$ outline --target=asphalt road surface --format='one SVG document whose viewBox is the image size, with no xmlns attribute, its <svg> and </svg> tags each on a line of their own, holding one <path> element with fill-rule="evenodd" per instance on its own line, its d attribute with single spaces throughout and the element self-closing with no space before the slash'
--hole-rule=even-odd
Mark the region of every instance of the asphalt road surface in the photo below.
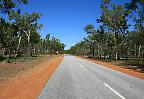
<svg viewBox="0 0 144 99">
<path fill-rule="evenodd" d="M 41 93 L 38 97 L 38 99 L 144 99 L 144 80 L 130 76 L 126 74 L 118 72 L 96 64 L 90 62 L 73 56 L 65 56 L 63 60 L 57 69 L 48 82 L 45 86 Z"/>
</svg>

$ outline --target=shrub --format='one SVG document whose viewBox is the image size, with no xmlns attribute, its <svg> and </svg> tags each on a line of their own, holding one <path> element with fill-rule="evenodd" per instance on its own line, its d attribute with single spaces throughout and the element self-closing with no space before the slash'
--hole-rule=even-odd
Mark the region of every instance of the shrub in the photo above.
<svg viewBox="0 0 144 99">
<path fill-rule="evenodd" d="M 0 61 L 2 61 L 6 58 L 4 56 L 0 55 Z"/>
</svg>

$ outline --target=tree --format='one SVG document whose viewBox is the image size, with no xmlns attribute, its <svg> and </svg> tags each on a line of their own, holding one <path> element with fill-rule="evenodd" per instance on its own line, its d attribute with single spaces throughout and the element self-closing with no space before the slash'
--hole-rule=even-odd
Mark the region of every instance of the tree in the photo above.
<svg viewBox="0 0 144 99">
<path fill-rule="evenodd" d="M 30 41 L 31 35 L 31 33 L 35 32 L 36 30 L 41 28 L 41 24 L 38 23 L 37 20 L 40 19 L 41 14 L 39 13 L 34 12 L 31 14 L 28 13 L 20 14 L 16 12 L 16 13 L 11 14 L 11 15 L 10 19 L 16 21 L 14 22 L 13 22 L 17 27 L 19 31 L 18 32 L 19 41 L 18 45 L 17 50 L 19 50 L 20 42 L 21 44 L 22 35 L 26 35 L 27 37 L 28 51 L 30 55 L 32 51 L 31 52 L 31 48 L 32 46 Z"/>
<path fill-rule="evenodd" d="M 93 25 L 91 24 L 85 26 L 84 30 L 87 34 L 87 36 L 80 42 L 71 47 L 70 49 L 65 52 L 76 55 L 82 55 L 91 56 L 95 58 L 107 59 L 111 59 L 117 60 L 119 59 L 126 60 L 127 64 L 138 66 L 140 66 L 137 68 L 143 68 L 144 60 L 144 1 L 142 0 L 131 0 L 131 2 L 125 4 L 124 8 L 121 4 L 115 5 L 116 4 L 111 4 L 110 0 L 102 0 L 101 7 L 102 11 L 100 19 L 97 19 L 97 23 L 101 23 L 99 28 L 95 29 Z M 132 18 L 134 24 L 130 24 L 135 26 L 133 29 L 129 29 L 128 19 L 129 19 Z"/>
<path fill-rule="evenodd" d="M 20 10 L 17 6 L 19 4 L 27 4 L 28 2 L 28 0 L 0 0 L 0 13 L 5 15 L 5 17 L 3 19 L 0 15 L 0 55 L 2 55 L 3 57 L 4 54 L 8 56 L 8 57 L 11 56 L 20 57 L 24 55 L 29 56 L 33 54 L 44 54 L 51 53 L 55 54 L 56 52 L 63 53 L 65 45 L 62 43 L 61 43 L 59 39 L 53 37 L 52 39 L 50 36 L 50 34 L 47 34 L 45 38 L 41 38 L 41 37 L 38 31 L 42 26 L 38 21 L 40 18 L 42 14 L 35 12 L 29 13 L 25 12 L 21 12 L 21 8 Z"/>
<path fill-rule="evenodd" d="M 102 15 L 100 19 L 98 19 L 98 22 L 100 22 L 105 26 L 107 27 L 109 31 L 110 31 L 114 34 L 114 38 L 115 54 L 115 58 L 117 61 L 118 57 L 118 52 L 117 45 L 121 42 L 118 42 L 119 35 L 120 33 L 124 34 L 128 28 L 127 19 L 128 13 L 129 15 L 129 10 L 125 10 L 122 6 L 123 5 L 117 5 L 117 6 L 113 4 L 114 5 L 109 6 L 110 2 L 110 0 L 103 0 L 101 6 L 102 11 Z"/>
<path fill-rule="evenodd" d="M 4 48 L 4 50 L 8 49 L 12 51 L 14 50 L 8 48 L 15 47 L 15 46 L 12 46 L 11 43 L 14 42 L 15 42 L 13 45 L 15 45 L 16 42 L 14 41 L 16 41 L 17 38 L 16 37 L 17 33 L 16 35 L 17 28 L 13 25 L 15 24 L 8 22 L 8 19 L 7 21 L 3 18 L 1 16 L 0 19 L 0 25 L 2 28 L 0 30 L 0 40 L 1 42 L 0 43 L 2 51 Z M 1 0 L 0 3 L 0 12 L 3 14 L 5 14 L 6 17 L 5 18 L 7 17 L 6 15 L 8 15 L 8 17 L 10 16 L 12 12 L 18 11 L 19 13 L 20 9 L 18 9 L 17 10 L 16 5 L 21 3 L 26 4 L 28 3 L 28 0 L 14 0 L 16 1 L 10 0 Z M 7 40 L 9 41 L 6 41 Z"/>
<path fill-rule="evenodd" d="M 90 49 L 90 53 L 92 53 L 92 56 L 94 59 L 95 55 L 95 46 L 96 42 L 95 37 L 95 33 L 94 26 L 91 24 L 87 24 L 89 25 L 85 26 L 84 31 L 87 33 L 87 37 L 88 36 L 86 40 L 87 40 L 88 43 L 89 41 L 90 47 L 89 45 Z"/>
<path fill-rule="evenodd" d="M 56 54 L 58 52 L 63 52 L 64 51 L 64 47 L 65 45 L 61 43 L 60 44 L 60 40 L 54 37 L 52 37 L 52 39 L 50 41 L 50 51 L 52 54 Z"/>
<path fill-rule="evenodd" d="M 126 3 L 125 6 L 125 8 L 131 11 L 131 15 L 133 19 L 134 23 L 135 21 L 135 26 L 134 24 L 136 31 L 134 32 L 137 32 L 135 36 L 138 38 L 135 38 L 139 40 L 136 45 L 137 45 L 139 50 L 136 52 L 138 52 L 137 56 L 140 61 L 140 57 L 141 55 L 143 59 L 144 55 L 144 50 L 142 50 L 143 46 L 144 46 L 143 41 L 144 43 L 144 0 L 131 0 L 131 2 L 130 3 Z"/>
<path fill-rule="evenodd" d="M 40 34 L 36 31 L 32 31 L 30 38 L 30 42 L 32 49 L 32 54 L 36 54 L 37 50 L 37 45 L 40 41 Z"/>
<path fill-rule="evenodd" d="M 48 33 L 45 38 L 45 47 L 46 53 L 50 51 L 50 34 Z"/>
<path fill-rule="evenodd" d="M 3 14 L 4 13 L 10 14 L 13 10 L 14 12 L 14 9 L 18 3 L 22 3 L 27 4 L 28 2 L 28 0 L 14 0 L 16 1 L 10 0 L 1 0 L 0 3 L 0 10 Z M 18 8 L 18 10 L 19 10 L 19 9 Z"/>
</svg>

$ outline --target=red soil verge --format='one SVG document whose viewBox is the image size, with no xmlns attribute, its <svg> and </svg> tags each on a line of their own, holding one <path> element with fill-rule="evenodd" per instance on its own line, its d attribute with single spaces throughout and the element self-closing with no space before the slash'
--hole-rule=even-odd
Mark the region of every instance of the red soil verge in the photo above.
<svg viewBox="0 0 144 99">
<path fill-rule="evenodd" d="M 144 73 L 137 72 L 129 69 L 123 68 L 119 66 L 117 66 L 111 63 L 99 61 L 97 60 L 90 59 L 83 57 L 78 57 L 81 58 L 88 60 L 92 62 L 103 66 L 117 71 L 127 74 L 132 76 L 137 77 L 141 79 L 144 79 Z"/>
<path fill-rule="evenodd" d="M 26 73 L 23 74 L 19 76 L 12 80 L 12 79 L 8 81 L 2 82 L 2 84 L 0 86 L 0 99 L 34 99 L 38 96 L 45 85 L 59 64 L 63 58 L 63 56 L 60 56 L 47 62 L 45 62 L 35 68 L 34 68 Z"/>
</svg>

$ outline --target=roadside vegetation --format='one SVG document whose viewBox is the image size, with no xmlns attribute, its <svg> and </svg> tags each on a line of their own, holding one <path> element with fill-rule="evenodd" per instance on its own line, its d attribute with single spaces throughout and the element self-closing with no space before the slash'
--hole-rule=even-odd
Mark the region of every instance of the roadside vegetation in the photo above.
<svg viewBox="0 0 144 99">
<path fill-rule="evenodd" d="M 89 24 L 84 27 L 84 31 L 87 33 L 87 37 L 86 37 L 80 42 L 73 46 L 68 50 L 65 52 L 70 54 L 77 55 L 86 56 L 90 58 L 95 58 L 104 61 L 109 61 L 107 62 L 116 61 L 120 61 L 131 68 L 138 69 L 143 72 L 144 70 L 144 1 L 142 0 L 131 0 L 131 2 L 128 2 L 124 5 L 120 4 L 116 5 L 111 3 L 111 0 L 102 0 L 100 8 L 101 8 L 101 15 L 99 19 L 97 19 L 97 24 L 101 24 L 99 28 L 95 28 L 93 24 Z"/>
<path fill-rule="evenodd" d="M 13 61 L 11 64 L 7 63 L 2 63 L 1 61 L 0 66 L 0 84 L 3 80 L 4 81 L 8 79 L 16 76 L 21 73 L 23 73 L 29 71 L 29 70 L 34 68 L 38 66 L 43 63 L 47 62 L 59 56 L 60 55 L 43 55 L 43 56 L 35 58 L 26 57 L 26 59 L 21 59 L 17 60 L 16 65 Z"/>
<path fill-rule="evenodd" d="M 48 54 L 56 54 L 60 53 L 60 54 L 64 52 L 64 48 L 65 46 L 64 44 L 60 42 L 60 40 L 54 37 L 51 37 L 49 33 L 47 34 L 45 38 L 41 38 L 40 33 L 37 31 L 41 29 L 43 25 L 39 23 L 39 19 L 41 18 L 42 14 L 38 12 L 34 12 L 30 13 L 21 11 L 20 7 L 19 9 L 18 6 L 19 5 L 24 5 L 28 4 L 28 0 L 1 0 L 0 3 L 0 61 L 8 62 L 9 63 L 14 62 L 18 60 L 26 60 L 31 58 L 35 58 L 39 56 L 39 55 Z"/>
</svg>

